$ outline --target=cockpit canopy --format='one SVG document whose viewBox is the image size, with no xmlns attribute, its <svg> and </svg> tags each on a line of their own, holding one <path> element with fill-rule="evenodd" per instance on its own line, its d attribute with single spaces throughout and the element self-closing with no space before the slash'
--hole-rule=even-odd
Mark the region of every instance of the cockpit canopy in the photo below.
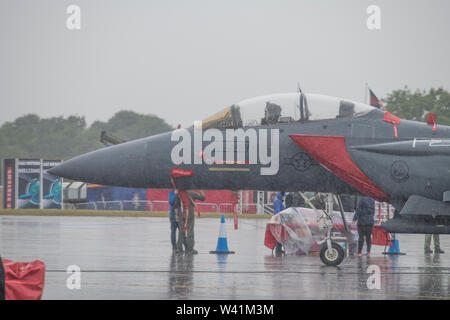
<svg viewBox="0 0 450 320">
<path fill-rule="evenodd" d="M 290 123 L 297 122 L 304 122 L 331 119 L 348 118 L 356 117 L 368 113 L 375 108 L 368 105 L 338 98 L 315 94 L 295 93 L 286 93 L 284 94 L 276 94 L 247 99 L 228 107 L 204 120 L 202 125 L 204 129 L 213 128 L 236 128 Z"/>
</svg>

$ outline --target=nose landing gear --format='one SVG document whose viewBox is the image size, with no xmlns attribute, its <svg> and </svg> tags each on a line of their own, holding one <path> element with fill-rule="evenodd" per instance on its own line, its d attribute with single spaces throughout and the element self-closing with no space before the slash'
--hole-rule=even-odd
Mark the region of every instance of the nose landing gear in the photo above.
<svg viewBox="0 0 450 320">
<path fill-rule="evenodd" d="M 335 242 L 331 242 L 331 248 L 330 250 L 327 243 L 323 244 L 320 251 L 320 258 L 323 263 L 329 266 L 336 266 L 340 264 L 343 260 L 345 255 L 344 249 L 337 243 Z"/>
<path fill-rule="evenodd" d="M 334 216 L 333 205 L 335 200 L 339 206 L 346 231 L 348 233 L 348 229 L 346 223 L 342 204 L 338 195 L 336 199 L 332 193 L 327 193 L 326 210 L 320 211 L 316 209 L 309 199 L 308 199 L 301 193 L 299 193 L 310 206 L 318 213 L 319 217 L 318 221 L 322 223 L 322 228 L 326 229 L 326 235 L 324 239 L 318 243 L 322 245 L 320 252 L 320 258 L 323 263 L 329 266 L 336 266 L 340 264 L 343 260 L 345 256 L 345 252 L 343 248 L 337 243 L 332 240 L 331 234 L 333 226 L 333 214 Z"/>
</svg>

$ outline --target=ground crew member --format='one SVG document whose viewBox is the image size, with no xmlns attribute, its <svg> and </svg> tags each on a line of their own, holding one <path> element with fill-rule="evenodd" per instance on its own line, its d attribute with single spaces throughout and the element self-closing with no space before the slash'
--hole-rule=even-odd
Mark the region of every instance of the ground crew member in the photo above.
<svg viewBox="0 0 450 320">
<path fill-rule="evenodd" d="M 433 235 L 434 243 L 435 253 L 442 254 L 445 252 L 440 248 L 440 243 L 439 234 L 425 234 L 425 241 L 424 250 L 425 254 L 429 254 L 434 252 L 430 249 L 431 242 L 431 238 Z"/>
<path fill-rule="evenodd" d="M 278 214 L 280 212 L 286 209 L 283 203 L 284 197 L 284 193 L 280 192 L 278 192 L 277 197 L 274 201 L 273 204 L 274 211 L 274 215 Z"/>
<path fill-rule="evenodd" d="M 303 198 L 296 192 L 289 192 L 285 197 L 285 206 L 286 208 L 295 207 L 303 207 L 305 206 L 305 202 Z"/>
<path fill-rule="evenodd" d="M 278 192 L 277 197 L 274 201 L 273 204 L 274 211 L 274 215 L 276 215 L 280 212 L 286 209 L 283 203 L 284 193 L 280 192 Z M 277 256 L 281 255 L 283 252 L 282 247 L 282 243 L 278 242 L 277 243 L 275 247 L 275 252 Z"/>
<path fill-rule="evenodd" d="M 357 257 L 362 255 L 362 250 L 365 237 L 367 249 L 367 255 L 370 256 L 371 246 L 371 238 L 372 230 L 374 223 L 375 202 L 372 198 L 368 197 L 360 197 L 358 201 L 357 205 L 353 219 L 353 223 L 357 222 L 358 232 L 359 237 L 358 244 L 358 252 L 356 253 Z"/>
<path fill-rule="evenodd" d="M 177 229 L 180 230 L 178 225 L 177 218 L 177 212 L 175 212 L 179 210 L 179 203 L 178 201 L 178 206 L 176 209 L 175 204 L 178 193 L 178 190 L 171 190 L 171 191 L 168 196 L 169 206 L 170 204 L 169 218 L 170 222 L 171 238 L 171 242 L 173 251 L 177 251 L 176 234 Z"/>
<path fill-rule="evenodd" d="M 205 201 L 206 198 L 202 190 L 199 195 L 199 193 L 189 190 L 188 193 L 191 199 L 188 212 L 184 214 L 188 214 L 188 219 L 186 232 L 183 231 L 185 220 L 184 215 L 181 209 L 177 211 L 179 211 L 178 219 L 179 232 L 179 236 L 177 244 L 177 250 L 181 252 L 183 251 L 183 244 L 185 245 L 185 254 L 196 254 L 199 252 L 194 249 L 195 242 L 194 237 L 194 225 L 195 221 L 194 204 L 194 200 Z M 180 205 L 180 197 L 176 198 L 175 206 Z"/>
</svg>

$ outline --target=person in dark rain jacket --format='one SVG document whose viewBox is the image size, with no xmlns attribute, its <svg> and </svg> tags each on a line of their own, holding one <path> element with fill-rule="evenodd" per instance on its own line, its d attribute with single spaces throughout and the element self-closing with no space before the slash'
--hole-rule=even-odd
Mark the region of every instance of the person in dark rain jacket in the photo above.
<svg viewBox="0 0 450 320">
<path fill-rule="evenodd" d="M 374 223 L 375 202 L 372 198 L 368 197 L 360 197 L 358 201 L 354 216 L 352 221 L 357 223 L 359 239 L 358 242 L 358 249 L 357 256 L 361 256 L 364 242 L 364 238 L 366 241 L 367 251 L 367 255 L 370 256 L 371 246 L 371 236 Z"/>
</svg>

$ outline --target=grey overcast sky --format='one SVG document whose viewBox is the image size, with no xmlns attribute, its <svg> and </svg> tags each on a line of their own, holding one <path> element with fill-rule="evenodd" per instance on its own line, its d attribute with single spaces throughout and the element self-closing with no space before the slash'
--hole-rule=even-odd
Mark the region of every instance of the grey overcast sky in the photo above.
<svg viewBox="0 0 450 320">
<path fill-rule="evenodd" d="M 450 1 L 446 0 L 243 0 L 141 0 L 58 0 L 0 0 L 0 124 L 28 113 L 35 113 L 42 117 L 76 114 L 85 116 L 89 124 L 96 120 L 107 120 L 116 112 L 124 109 L 160 116 L 173 125 L 187 126 L 241 99 L 264 94 L 295 91 L 299 81 L 304 91 L 336 96 L 363 102 L 366 81 L 379 97 L 407 85 L 412 89 L 438 87 L 450 88 Z M 373 4 L 381 8 L 381 30 L 370 31 L 366 28 L 367 7 Z M 70 4 L 81 7 L 81 30 L 68 30 L 65 23 L 69 16 L 65 11 Z"/>
</svg>

